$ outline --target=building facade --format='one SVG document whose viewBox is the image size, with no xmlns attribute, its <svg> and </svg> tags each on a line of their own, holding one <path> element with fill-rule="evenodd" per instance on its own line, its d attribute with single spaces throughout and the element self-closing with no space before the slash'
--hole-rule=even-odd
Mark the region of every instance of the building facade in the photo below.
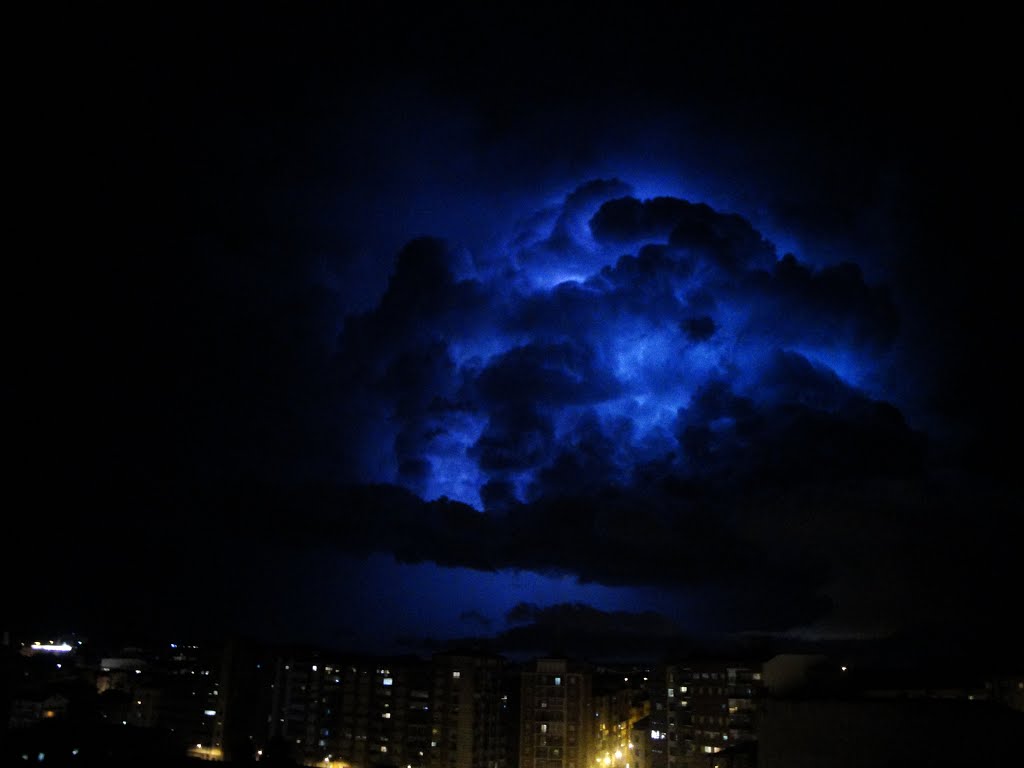
<svg viewBox="0 0 1024 768">
<path fill-rule="evenodd" d="M 362 768 L 393 766 L 426 768 L 429 761 L 430 681 L 429 664 L 413 659 L 373 659 L 327 658 L 320 654 L 300 654 L 277 658 L 270 740 L 286 743 L 291 758 L 309 764 L 351 766 Z"/>
<path fill-rule="evenodd" d="M 521 678 L 519 768 L 589 768 L 594 760 L 593 748 L 596 717 L 591 692 L 592 681 L 589 671 L 564 659 L 539 659 L 524 669 Z"/>
<path fill-rule="evenodd" d="M 762 689 L 762 672 L 759 664 L 715 661 L 669 666 L 666 670 L 666 719 L 659 737 L 667 743 L 664 760 L 668 768 L 725 767 L 741 766 L 753 768 L 754 754 L 749 748 L 756 739 L 755 712 Z"/>
<path fill-rule="evenodd" d="M 506 727 L 505 715 L 507 698 L 504 691 L 504 661 L 499 655 L 447 653 L 433 656 L 433 679 L 431 713 L 430 768 L 507 768 L 505 743 Z"/>
</svg>

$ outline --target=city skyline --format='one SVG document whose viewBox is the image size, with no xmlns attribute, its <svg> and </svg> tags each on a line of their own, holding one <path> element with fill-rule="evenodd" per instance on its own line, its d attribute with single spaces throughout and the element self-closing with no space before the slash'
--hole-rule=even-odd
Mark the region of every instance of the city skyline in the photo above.
<svg viewBox="0 0 1024 768">
<path fill-rule="evenodd" d="M 88 639 L 22 641 L 5 636 L 0 647 L 0 752 L 5 759 L 76 765 L 158 761 L 167 765 L 194 765 L 196 760 L 349 768 L 401 766 L 408 768 L 582 768 L 592 765 L 619 768 L 755 768 L 809 761 L 817 765 L 858 765 L 897 758 L 947 762 L 983 758 L 996 766 L 1019 763 L 1019 733 L 1024 694 L 1022 674 L 980 659 L 974 670 L 959 670 L 943 664 L 909 667 L 884 659 L 845 653 L 685 653 L 661 662 L 588 662 L 564 656 L 544 656 L 518 661 L 471 649 L 435 653 L 427 657 L 353 654 L 308 646 L 266 645 L 236 638 L 207 644 L 161 642 L 151 646 L 106 644 Z"/>
</svg>

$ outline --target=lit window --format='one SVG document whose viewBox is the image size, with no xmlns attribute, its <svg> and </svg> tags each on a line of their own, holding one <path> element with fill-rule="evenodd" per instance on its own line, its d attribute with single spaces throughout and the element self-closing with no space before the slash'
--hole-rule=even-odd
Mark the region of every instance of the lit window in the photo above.
<svg viewBox="0 0 1024 768">
<path fill-rule="evenodd" d="M 668 698 L 674 698 L 674 689 L 672 688 L 668 688 L 667 690 L 667 694 Z"/>
<path fill-rule="evenodd" d="M 388 749 L 386 745 L 381 745 L 380 748 L 380 752 L 383 753 L 387 753 Z"/>
<path fill-rule="evenodd" d="M 385 686 L 392 686 L 393 684 L 393 679 L 390 677 L 385 677 L 381 683 Z"/>
<path fill-rule="evenodd" d="M 452 672 L 452 678 L 455 679 L 459 679 L 461 676 L 461 672 L 457 670 Z"/>
<path fill-rule="evenodd" d="M 548 729 L 548 724 L 544 723 L 543 722 L 540 726 L 540 732 L 543 733 L 547 733 Z"/>
<path fill-rule="evenodd" d="M 390 712 L 386 712 L 382 714 L 382 718 L 386 719 L 390 719 L 391 718 L 391 714 Z"/>
<path fill-rule="evenodd" d="M 316 665 L 312 665 L 312 670 L 313 672 L 317 672 L 318 670 L 318 666 Z"/>
<path fill-rule="evenodd" d="M 561 677 L 555 677 L 554 680 L 554 685 L 556 686 L 560 686 L 561 684 Z"/>
</svg>

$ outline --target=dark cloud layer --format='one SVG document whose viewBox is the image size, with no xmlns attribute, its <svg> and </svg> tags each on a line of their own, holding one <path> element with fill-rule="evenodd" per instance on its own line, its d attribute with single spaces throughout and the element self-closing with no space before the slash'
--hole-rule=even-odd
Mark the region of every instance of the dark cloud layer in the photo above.
<svg viewBox="0 0 1024 768">
<path fill-rule="evenodd" d="M 665 617 L 653 612 L 605 611 L 583 604 L 559 604 L 541 607 L 535 604 L 519 603 L 507 612 L 506 619 L 511 626 L 493 639 L 495 646 L 506 652 L 539 654 L 564 653 L 569 649 L 598 658 L 633 658 L 656 657 L 685 646 L 687 639 L 679 627 Z"/>
</svg>

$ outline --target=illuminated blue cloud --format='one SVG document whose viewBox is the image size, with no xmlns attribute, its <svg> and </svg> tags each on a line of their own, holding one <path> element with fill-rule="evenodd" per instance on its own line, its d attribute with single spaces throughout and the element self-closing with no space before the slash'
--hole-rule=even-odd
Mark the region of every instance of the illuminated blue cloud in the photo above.
<svg viewBox="0 0 1024 768">
<path fill-rule="evenodd" d="M 756 411 L 791 402 L 834 413 L 852 396 L 883 397 L 868 387 L 899 326 L 885 287 L 868 285 L 855 264 L 814 268 L 790 253 L 782 254 L 742 216 L 669 195 L 638 199 L 630 185 L 614 179 L 588 181 L 561 199 L 521 217 L 503 248 L 471 257 L 439 240 L 416 239 L 401 251 L 387 289 L 374 309 L 348 319 L 343 333 L 340 359 L 350 402 L 361 403 L 348 426 L 363 462 L 351 474 L 357 480 L 399 484 L 428 499 L 446 496 L 478 508 L 534 501 L 553 488 L 564 494 L 590 486 L 593 478 L 628 487 L 638 467 L 667 458 L 678 473 L 698 472 L 698 457 L 736 425 L 735 403 Z M 712 408 L 707 398 L 713 390 L 727 406 Z"/>
</svg>

